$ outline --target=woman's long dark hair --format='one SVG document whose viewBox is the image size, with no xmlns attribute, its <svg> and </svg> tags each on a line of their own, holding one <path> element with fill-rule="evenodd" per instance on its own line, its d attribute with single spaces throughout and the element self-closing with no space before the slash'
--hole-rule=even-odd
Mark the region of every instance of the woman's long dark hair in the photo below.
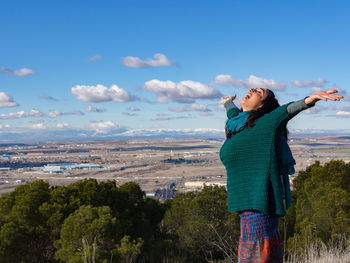
<svg viewBox="0 0 350 263">
<path fill-rule="evenodd" d="M 257 119 L 279 107 L 280 105 L 275 97 L 275 95 L 272 90 L 266 89 L 265 88 L 265 92 L 267 92 L 267 96 L 266 97 L 262 102 L 262 107 L 256 110 L 252 110 L 248 117 L 246 126 L 248 127 L 252 127 L 256 124 L 254 124 Z M 228 130 L 227 126 L 227 122 L 226 120 L 225 130 L 226 138 L 228 139 L 232 137 L 232 131 Z M 289 130 L 285 129 L 284 134 L 285 137 L 288 138 L 288 131 Z M 242 108 L 240 111 L 235 114 L 236 117 L 241 111 L 242 113 Z"/>
</svg>

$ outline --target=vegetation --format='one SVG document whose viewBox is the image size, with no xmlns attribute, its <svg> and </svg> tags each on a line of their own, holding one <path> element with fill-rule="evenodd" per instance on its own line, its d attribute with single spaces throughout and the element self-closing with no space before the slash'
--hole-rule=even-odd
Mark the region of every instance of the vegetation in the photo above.
<svg viewBox="0 0 350 263">
<path fill-rule="evenodd" d="M 228 212 L 226 200 L 226 191 L 224 187 L 206 187 L 200 192 L 189 192 L 176 195 L 175 200 L 167 200 L 163 203 L 146 197 L 138 185 L 134 183 L 128 183 L 119 187 L 112 181 L 98 183 L 95 179 L 90 179 L 66 186 L 50 187 L 47 182 L 41 180 L 19 186 L 13 192 L 3 195 L 0 199 L 0 254 L 1 262 L 161 262 L 235 262 L 237 245 L 240 230 L 238 215 Z M 286 216 L 281 219 L 280 230 L 284 241 L 286 254 L 289 263 L 300 262 L 310 262 L 315 258 L 326 258 L 325 252 L 334 250 L 334 256 L 340 263 L 349 258 L 350 213 L 350 165 L 340 161 L 332 161 L 322 166 L 317 162 L 301 171 L 294 182 L 293 203 Z"/>
<path fill-rule="evenodd" d="M 322 166 L 317 162 L 300 172 L 294 182 L 294 189 L 292 197 L 294 201 L 285 218 L 287 230 L 287 251 L 297 249 L 299 254 L 303 252 L 308 243 L 316 243 L 320 242 L 327 245 L 331 241 L 350 235 L 350 163 L 345 163 L 342 161 L 331 161 Z"/>
</svg>

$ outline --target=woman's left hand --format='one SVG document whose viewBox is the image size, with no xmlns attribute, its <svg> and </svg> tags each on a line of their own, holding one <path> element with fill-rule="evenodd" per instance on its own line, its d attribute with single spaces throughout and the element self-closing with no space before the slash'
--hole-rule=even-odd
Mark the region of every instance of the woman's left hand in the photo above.
<svg viewBox="0 0 350 263">
<path fill-rule="evenodd" d="M 343 99 L 343 96 L 339 95 L 337 95 L 333 94 L 338 92 L 338 91 L 334 89 L 326 91 L 321 91 L 317 92 L 310 96 L 305 99 L 305 103 L 308 105 L 312 105 L 316 103 L 317 101 L 322 100 L 326 101 L 329 100 L 338 101 L 341 99 Z"/>
<path fill-rule="evenodd" d="M 227 96 L 222 98 L 221 101 L 222 103 L 226 103 L 227 101 L 231 101 L 235 100 L 236 96 L 236 94 L 232 95 L 234 96 Z"/>
</svg>

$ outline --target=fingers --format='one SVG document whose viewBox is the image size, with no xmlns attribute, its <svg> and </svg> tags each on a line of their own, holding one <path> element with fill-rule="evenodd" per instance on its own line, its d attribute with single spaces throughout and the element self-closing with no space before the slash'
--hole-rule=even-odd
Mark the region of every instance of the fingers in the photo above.
<svg viewBox="0 0 350 263">
<path fill-rule="evenodd" d="M 232 101 L 236 98 L 236 94 L 232 95 L 234 96 L 226 96 L 221 99 L 221 100 L 224 104 L 226 101 L 232 100 Z"/>
<path fill-rule="evenodd" d="M 332 96 L 331 97 L 330 99 L 335 101 L 339 101 L 339 100 L 344 98 L 343 96 L 339 95 L 332 95 L 333 94 L 338 92 L 338 90 L 332 89 L 325 92 L 330 95 Z"/>
<path fill-rule="evenodd" d="M 231 100 L 231 97 L 227 96 L 225 97 L 224 97 L 220 100 L 224 103 L 228 101 Z"/>
<path fill-rule="evenodd" d="M 332 89 L 325 92 L 329 94 L 337 93 L 338 91 L 339 90 Z"/>
<path fill-rule="evenodd" d="M 322 94 L 315 94 L 315 98 L 318 98 L 316 99 L 327 101 L 327 100 L 340 101 L 338 100 L 343 99 L 343 96 L 339 95 L 333 95 L 326 93 Z"/>
</svg>

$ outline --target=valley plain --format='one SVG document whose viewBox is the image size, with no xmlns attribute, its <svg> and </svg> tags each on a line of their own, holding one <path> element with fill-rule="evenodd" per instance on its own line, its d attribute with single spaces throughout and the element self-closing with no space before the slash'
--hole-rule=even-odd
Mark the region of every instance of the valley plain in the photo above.
<svg viewBox="0 0 350 263">
<path fill-rule="evenodd" d="M 181 192 L 201 189 L 204 184 L 226 185 L 226 174 L 225 169 L 220 160 L 219 153 L 223 139 L 177 139 L 169 138 L 163 139 L 104 141 L 67 142 L 31 144 L 0 144 L 0 193 L 10 192 L 18 185 L 40 179 L 48 181 L 52 185 L 65 185 L 89 178 L 93 178 L 99 181 L 115 180 L 118 185 L 131 181 L 138 183 L 148 196 L 154 196 L 155 190 L 168 189 L 170 185 L 175 185 L 177 191 Z M 296 173 L 292 178 L 297 176 L 297 172 L 304 169 L 318 160 L 322 164 L 331 160 L 339 160 L 350 161 L 350 135 L 296 135 L 290 137 L 289 143 L 296 161 Z"/>
</svg>

